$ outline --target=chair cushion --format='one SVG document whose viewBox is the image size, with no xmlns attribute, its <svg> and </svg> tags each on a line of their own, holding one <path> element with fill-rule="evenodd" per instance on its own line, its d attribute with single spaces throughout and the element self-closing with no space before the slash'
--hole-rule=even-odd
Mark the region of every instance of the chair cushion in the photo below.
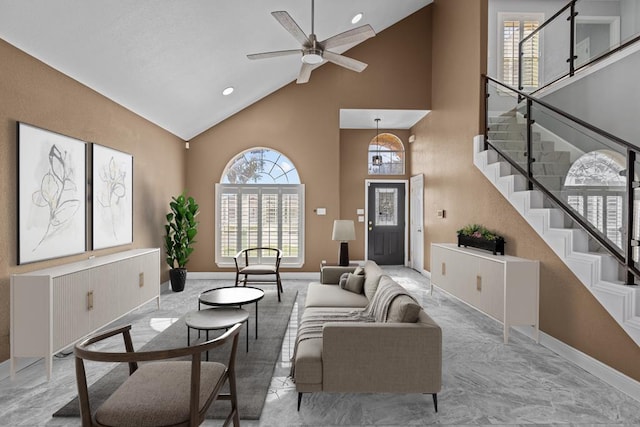
<svg viewBox="0 0 640 427">
<path fill-rule="evenodd" d="M 240 269 L 239 272 L 241 274 L 275 274 L 277 270 L 275 265 L 256 264 L 250 265 Z"/>
<path fill-rule="evenodd" d="M 191 361 L 168 361 L 142 364 L 104 403 L 96 412 L 95 417 L 97 422 L 106 426 L 134 426 L 139 427 L 168 426 L 186 422 L 189 418 Z M 225 365 L 214 362 L 201 362 L 200 412 L 204 409 L 208 399 L 225 373 L 226 369 Z"/>
</svg>

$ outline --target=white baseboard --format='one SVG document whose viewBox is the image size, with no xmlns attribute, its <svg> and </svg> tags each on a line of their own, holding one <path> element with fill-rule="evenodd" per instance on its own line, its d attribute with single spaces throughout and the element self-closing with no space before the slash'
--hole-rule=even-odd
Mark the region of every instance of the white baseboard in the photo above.
<svg viewBox="0 0 640 427">
<path fill-rule="evenodd" d="M 580 367 L 605 382 L 636 400 L 640 402 L 640 382 L 633 379 L 605 364 L 582 352 L 547 334 L 540 330 L 540 344 L 562 357 Z M 533 339 L 534 334 L 532 326 L 520 326 L 512 328 Z"/>
</svg>

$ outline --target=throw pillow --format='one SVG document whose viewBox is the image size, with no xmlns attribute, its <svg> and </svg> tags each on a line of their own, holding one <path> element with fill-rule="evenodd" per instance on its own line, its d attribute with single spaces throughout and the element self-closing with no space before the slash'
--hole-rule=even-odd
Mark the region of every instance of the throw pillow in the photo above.
<svg viewBox="0 0 640 427">
<path fill-rule="evenodd" d="M 356 268 L 353 272 L 354 275 L 364 275 L 364 269 L 361 267 L 356 267 Z"/>
<path fill-rule="evenodd" d="M 345 290 L 355 293 L 360 294 L 363 292 L 364 280 L 364 275 L 356 275 L 352 273 L 349 273 L 344 287 Z"/>
<path fill-rule="evenodd" d="M 395 298 L 390 305 L 387 320 L 387 322 L 398 323 L 414 323 L 418 321 L 421 307 L 414 299 L 407 295 L 400 295 Z"/>
<path fill-rule="evenodd" d="M 340 276 L 339 283 L 340 288 L 345 289 L 345 287 L 349 273 L 344 273 Z"/>
</svg>

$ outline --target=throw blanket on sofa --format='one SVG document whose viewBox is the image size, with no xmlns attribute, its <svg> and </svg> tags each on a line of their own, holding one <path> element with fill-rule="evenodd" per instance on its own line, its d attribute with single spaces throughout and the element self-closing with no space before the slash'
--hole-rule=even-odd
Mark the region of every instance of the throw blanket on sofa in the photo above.
<svg viewBox="0 0 640 427">
<path fill-rule="evenodd" d="M 404 288 L 392 281 L 392 285 L 383 286 L 379 286 L 372 299 L 369 303 L 366 308 L 361 311 L 352 312 L 362 318 L 372 318 L 377 322 L 386 322 L 388 317 L 389 309 L 394 299 L 399 296 L 404 295 L 411 297 Z M 385 280 L 384 276 L 381 280 Z M 416 301 L 418 305 L 420 304 Z"/>
<path fill-rule="evenodd" d="M 379 287 L 367 307 L 362 310 L 355 310 L 348 313 L 339 313 L 329 310 L 315 310 L 311 313 L 308 312 L 303 315 L 302 321 L 299 327 L 291 363 L 290 375 L 295 382 L 295 361 L 299 343 L 307 339 L 322 338 L 323 324 L 330 322 L 385 322 L 387 319 L 390 305 L 395 298 L 401 295 L 408 295 L 400 285 Z"/>
<path fill-rule="evenodd" d="M 369 318 L 359 317 L 360 311 L 345 313 L 339 313 L 329 310 L 313 310 L 312 313 L 306 312 L 303 316 L 302 321 L 298 329 L 293 355 L 291 361 L 290 376 L 295 382 L 295 361 L 299 343 L 305 340 L 316 338 L 322 338 L 323 324 L 330 322 L 372 322 L 375 320 L 371 317 Z"/>
</svg>

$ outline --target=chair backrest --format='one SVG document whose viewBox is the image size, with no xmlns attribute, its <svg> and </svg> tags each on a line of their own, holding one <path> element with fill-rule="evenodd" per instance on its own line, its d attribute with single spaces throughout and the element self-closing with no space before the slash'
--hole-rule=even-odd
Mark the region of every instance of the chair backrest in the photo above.
<svg viewBox="0 0 640 427">
<path fill-rule="evenodd" d="M 282 258 L 282 252 L 279 248 L 265 247 L 255 247 L 253 248 L 247 248 L 238 252 L 234 258 L 237 266 L 239 261 L 244 262 L 244 266 L 252 264 L 269 264 L 271 260 L 278 268 Z"/>
<path fill-rule="evenodd" d="M 90 404 L 86 379 L 84 360 L 104 362 L 111 362 L 128 363 L 131 374 L 137 370 L 138 362 L 156 361 L 186 357 L 191 357 L 192 366 L 191 373 L 191 408 L 199 408 L 200 382 L 200 365 L 202 358 L 202 353 L 223 345 L 233 339 L 227 366 L 227 370 L 231 372 L 235 371 L 235 362 L 239 332 L 242 325 L 237 323 L 222 335 L 216 338 L 196 345 L 162 350 L 134 352 L 130 333 L 131 325 L 108 330 L 90 337 L 76 344 L 74 349 L 79 400 L 83 426 L 92 425 Z M 92 344 L 122 333 L 126 352 L 112 352 L 93 350 L 87 348 Z"/>
</svg>

